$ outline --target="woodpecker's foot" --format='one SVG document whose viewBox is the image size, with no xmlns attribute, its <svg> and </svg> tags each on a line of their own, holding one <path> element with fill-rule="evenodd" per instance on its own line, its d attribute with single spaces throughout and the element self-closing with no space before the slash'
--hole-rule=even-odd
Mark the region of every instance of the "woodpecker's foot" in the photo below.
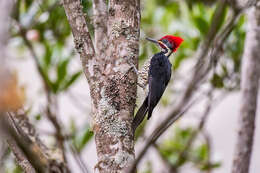
<svg viewBox="0 0 260 173">
<path fill-rule="evenodd" d="M 129 69 L 123 74 L 121 78 L 122 78 L 126 75 L 133 69 L 136 74 L 138 75 L 138 72 L 136 68 L 133 64 L 131 64 Z"/>
<path fill-rule="evenodd" d="M 129 71 L 133 70 L 136 74 L 139 79 L 139 75 L 140 73 L 139 72 L 133 63 L 129 62 L 130 67 L 126 73 L 126 75 Z M 145 91 L 146 91 L 146 86 L 145 85 L 140 83 L 141 82 L 137 82 L 137 85 Z"/>
<path fill-rule="evenodd" d="M 139 72 L 133 63 L 129 63 L 130 65 L 130 71 L 132 68 L 138 77 Z"/>
</svg>

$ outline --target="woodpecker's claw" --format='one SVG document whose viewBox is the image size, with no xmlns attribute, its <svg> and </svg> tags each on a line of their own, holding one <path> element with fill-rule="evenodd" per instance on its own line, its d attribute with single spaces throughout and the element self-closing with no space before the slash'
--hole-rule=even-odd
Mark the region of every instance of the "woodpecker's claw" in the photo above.
<svg viewBox="0 0 260 173">
<path fill-rule="evenodd" d="M 131 63 L 131 66 L 129 70 L 133 69 L 137 76 L 139 76 L 139 72 L 133 63 L 132 65 Z M 138 82 L 137 81 L 137 85 L 143 89 L 144 90 L 146 90 L 146 87 Z"/>
<path fill-rule="evenodd" d="M 130 69 L 133 68 L 135 73 L 136 73 L 137 76 L 139 73 L 137 69 L 134 64 L 130 63 L 130 67 L 131 65 Z"/>
</svg>

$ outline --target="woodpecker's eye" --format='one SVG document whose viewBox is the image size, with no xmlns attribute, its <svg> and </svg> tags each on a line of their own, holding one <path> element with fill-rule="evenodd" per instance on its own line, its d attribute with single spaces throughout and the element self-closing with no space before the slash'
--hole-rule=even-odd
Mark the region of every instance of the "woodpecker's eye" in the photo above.
<svg viewBox="0 0 260 173">
<path fill-rule="evenodd" d="M 173 46 L 175 46 L 166 39 L 162 39 L 164 40 L 160 40 L 170 49 L 173 50 Z"/>
</svg>

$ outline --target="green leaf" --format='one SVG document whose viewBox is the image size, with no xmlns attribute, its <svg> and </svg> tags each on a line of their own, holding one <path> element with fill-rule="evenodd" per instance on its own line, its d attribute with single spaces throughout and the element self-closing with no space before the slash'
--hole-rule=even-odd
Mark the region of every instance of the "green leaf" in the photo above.
<svg viewBox="0 0 260 173">
<path fill-rule="evenodd" d="M 213 169 L 218 168 L 222 165 L 221 164 L 220 162 L 215 162 L 217 163 L 206 163 L 201 165 L 200 168 L 202 171 L 208 171 Z"/>
<path fill-rule="evenodd" d="M 86 13 L 88 12 L 92 5 L 91 1 L 89 0 L 81 0 L 81 4 L 83 7 L 83 12 Z"/>
<path fill-rule="evenodd" d="M 214 87 L 219 88 L 223 88 L 224 86 L 223 78 L 217 74 L 215 73 L 213 76 L 212 80 L 211 78 L 211 83 Z"/>
<path fill-rule="evenodd" d="M 72 117 L 70 121 L 70 127 L 69 125 L 70 132 L 73 137 L 75 137 L 76 133 L 76 124 L 74 119 Z"/>
<path fill-rule="evenodd" d="M 43 58 L 43 65 L 46 67 L 44 68 L 48 68 L 51 64 L 51 59 L 53 51 L 53 48 L 46 42 L 44 42 L 44 46 L 45 50 Z"/>
<path fill-rule="evenodd" d="M 55 92 L 56 93 L 60 90 L 62 82 L 63 82 L 67 74 L 67 70 L 68 64 L 70 60 L 69 58 L 67 59 L 66 59 L 60 62 L 59 63 L 57 67 L 57 78 L 54 84 Z"/>
<path fill-rule="evenodd" d="M 200 145 L 198 148 L 195 149 L 195 154 L 194 152 L 196 160 L 201 162 L 204 161 L 208 160 L 208 146 L 205 144 Z"/>
<path fill-rule="evenodd" d="M 42 71 L 42 76 L 44 80 L 47 84 L 48 86 L 51 90 L 51 91 L 55 93 L 57 89 L 56 89 L 55 85 L 50 79 L 48 75 L 48 70 L 47 72 L 45 68 L 44 70 L 44 68 L 40 66 L 40 67 Z"/>
<path fill-rule="evenodd" d="M 194 25 L 197 27 L 201 34 L 205 36 L 207 34 L 209 27 L 209 23 L 201 16 L 194 16 L 193 19 Z"/>
<path fill-rule="evenodd" d="M 163 157 L 169 161 L 170 163 L 176 167 L 178 167 L 182 165 L 188 161 L 188 159 L 186 155 L 182 158 L 179 158 L 180 151 L 181 152 L 183 152 L 185 148 L 184 147 L 186 146 L 194 131 L 194 129 L 187 127 L 189 128 L 176 128 L 174 132 L 174 136 L 169 139 L 165 140 L 160 146 L 160 148 L 159 150 Z"/>
<path fill-rule="evenodd" d="M 57 69 L 58 67 L 57 72 L 57 79 L 58 83 L 60 82 L 66 77 L 67 73 L 67 69 L 70 59 L 68 59 L 70 58 L 66 59 L 59 63 Z"/>
<path fill-rule="evenodd" d="M 80 135 L 75 137 L 74 144 L 77 150 L 80 152 L 92 138 L 93 136 L 93 132 L 88 128 L 86 128 L 84 132 L 82 132 L 84 133 Z"/>
<path fill-rule="evenodd" d="M 41 114 L 40 113 L 35 116 L 35 120 L 39 121 L 41 118 Z"/>
</svg>

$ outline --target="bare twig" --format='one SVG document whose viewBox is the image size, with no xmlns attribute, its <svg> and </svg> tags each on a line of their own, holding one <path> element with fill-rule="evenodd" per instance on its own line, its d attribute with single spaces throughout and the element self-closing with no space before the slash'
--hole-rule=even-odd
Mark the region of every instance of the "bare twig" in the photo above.
<svg viewBox="0 0 260 173">
<path fill-rule="evenodd" d="M 25 118 L 24 116 L 20 115 L 16 117 L 12 115 L 9 113 L 1 113 L 1 122 L 2 130 L 6 132 L 6 134 L 9 134 L 15 141 L 19 147 L 33 166 L 37 172 L 43 173 L 48 172 L 65 172 L 63 173 L 69 172 L 65 164 L 58 158 L 53 158 L 53 157 L 49 155 L 51 153 L 41 142 L 36 135 L 34 129 L 30 129 L 33 127 L 29 123 Z M 53 153 L 54 151 L 51 152 Z"/>
<path fill-rule="evenodd" d="M 236 22 L 240 15 L 241 14 L 240 11 L 236 11 L 232 9 L 232 13 L 230 18 L 229 19 L 227 23 L 220 32 L 219 32 L 214 41 L 214 46 L 212 50 L 211 49 L 210 57 L 211 65 L 213 65 L 214 69 L 220 56 L 221 51 L 223 47 L 223 44 L 227 39 L 230 34 L 234 28 L 236 24 Z"/>
<path fill-rule="evenodd" d="M 239 117 L 239 127 L 237 141 L 235 148 L 234 160 L 233 161 L 232 173 L 246 173 L 249 171 L 250 161 L 252 151 L 254 135 L 255 127 L 255 121 L 257 105 L 257 100 L 259 84 L 260 72 L 260 53 L 259 49 L 260 45 L 260 21 L 259 23 L 260 15 L 260 2 L 256 6 L 251 9 L 248 13 L 248 28 L 246 37 L 244 50 L 242 67 L 241 94 L 241 101 Z"/>
<path fill-rule="evenodd" d="M 95 51 L 93 43 L 90 36 L 85 18 L 85 16 L 82 10 L 81 1 L 79 0 L 63 0 L 63 4 L 69 23 L 71 27 L 74 38 L 75 47 L 78 52 L 80 55 L 83 69 L 87 79 L 90 79 L 92 71 L 90 74 L 89 67 L 89 61 L 92 60 L 95 55 Z"/>
<path fill-rule="evenodd" d="M 15 156 L 15 159 L 18 165 L 22 168 L 25 173 L 33 173 L 37 172 L 35 170 L 22 151 L 16 143 L 16 141 L 10 136 L 6 135 L 8 146 L 9 144 L 9 147 L 12 151 Z"/>
<path fill-rule="evenodd" d="M 157 151 L 157 155 L 160 157 L 164 164 L 167 170 L 165 170 L 165 173 L 177 173 L 177 171 L 176 167 L 171 164 L 167 159 L 168 158 L 163 157 L 160 151 L 160 149 L 156 142 L 155 141 L 152 145 L 155 149 Z"/>
<path fill-rule="evenodd" d="M 227 0 L 227 1 L 230 5 L 235 11 L 241 11 L 241 12 L 251 7 L 256 5 L 258 1 L 259 0 Z"/>
<path fill-rule="evenodd" d="M 1 117 L 2 122 L 1 120 L 2 125 L 4 125 L 7 132 L 7 134 L 9 134 L 14 138 L 18 145 L 30 161 L 30 162 L 36 170 L 36 171 L 44 173 L 47 169 L 48 171 L 48 161 L 44 154 L 41 153 L 43 152 L 36 151 L 38 152 L 33 151 L 33 143 L 28 136 L 24 133 L 23 132 L 20 127 L 16 125 L 14 120 L 9 116 L 6 115 L 8 114 L 2 114 Z M 41 155 L 40 157 L 38 156 Z"/>
<path fill-rule="evenodd" d="M 212 97 L 212 93 L 209 93 L 209 97 L 208 95 L 210 101 L 209 101 L 203 114 L 198 126 L 196 130 L 194 130 L 186 144 L 183 149 L 179 154 L 177 164 L 175 165 L 179 165 L 179 164 L 183 158 L 185 158 L 187 154 L 187 150 L 188 152 L 190 148 L 193 144 L 196 138 L 199 133 L 199 132 L 203 130 L 205 124 L 211 110 L 212 106 L 212 102 L 211 97 Z M 173 166 L 173 170 L 176 170 L 176 168 L 177 167 Z"/>
<path fill-rule="evenodd" d="M 191 108 L 197 100 L 195 100 L 181 110 L 179 111 L 181 112 L 170 112 L 167 117 L 153 132 L 151 136 L 148 137 L 146 141 L 144 146 L 141 151 L 137 157 L 129 170 L 129 173 L 133 173 L 134 172 L 137 165 L 142 158 L 145 154 L 148 149 L 163 133 L 176 121 L 189 110 L 190 106 Z M 174 118 L 171 117 L 174 116 Z"/>
<path fill-rule="evenodd" d="M 71 146 L 69 146 L 73 156 L 75 160 L 79 166 L 82 172 L 84 173 L 88 173 L 90 172 L 87 167 L 82 158 L 81 157 L 80 153 L 78 152 L 72 144 L 68 144 Z"/>
<path fill-rule="evenodd" d="M 208 151 L 208 156 L 206 164 L 210 165 L 211 163 L 211 155 L 212 147 L 210 146 L 212 146 L 211 142 L 212 144 L 211 140 L 211 136 L 207 133 L 205 129 L 202 129 L 201 131 L 204 138 L 209 152 Z M 210 169 L 206 172 L 209 173 L 211 172 L 211 169 Z"/>
<path fill-rule="evenodd" d="M 201 117 L 200 121 L 198 125 L 191 135 L 191 136 L 188 140 L 182 151 L 180 151 L 177 162 L 176 166 L 169 163 L 166 163 L 171 173 L 172 172 L 176 172 L 177 168 L 178 162 L 180 162 L 183 157 L 184 159 L 186 155 L 190 148 L 193 144 L 197 136 L 201 131 L 204 136 L 204 127 L 207 121 L 209 115 L 213 108 L 216 108 L 217 104 L 218 104 L 225 98 L 226 94 L 227 93 L 222 94 L 216 98 L 215 99 L 211 98 L 213 97 L 213 92 L 214 92 L 213 88 L 211 88 L 208 93 L 207 96 L 209 101 L 208 101 L 205 109 Z M 163 158 L 162 159 L 166 162 L 168 162 L 169 161 Z M 208 142 L 209 141 L 206 141 L 207 145 L 209 145 Z M 160 149 L 158 148 L 160 147 L 156 146 L 157 149 Z M 214 107 L 211 106 L 214 105 Z"/>
<path fill-rule="evenodd" d="M 43 69 L 41 68 L 39 58 L 37 56 L 36 52 L 33 47 L 33 46 L 29 40 L 27 39 L 26 34 L 27 30 L 24 28 L 23 27 L 19 22 L 19 21 L 14 20 L 14 22 L 17 26 L 19 29 L 19 33 L 25 44 L 29 50 L 30 53 L 34 61 L 37 68 L 37 70 L 39 73 L 41 77 L 44 87 L 44 88 L 46 92 L 50 90 L 50 85 L 49 87 L 50 81 L 45 77 L 46 75 L 44 73 Z"/>
</svg>

